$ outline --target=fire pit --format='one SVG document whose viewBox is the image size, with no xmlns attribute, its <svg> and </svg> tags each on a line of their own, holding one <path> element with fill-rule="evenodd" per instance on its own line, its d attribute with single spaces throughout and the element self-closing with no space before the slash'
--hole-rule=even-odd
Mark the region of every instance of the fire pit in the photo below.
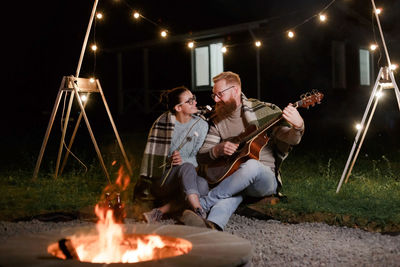
<svg viewBox="0 0 400 267">
<path fill-rule="evenodd" d="M 171 240 L 180 240 L 185 244 L 191 244 L 191 248 L 186 254 L 149 261 L 145 261 L 138 263 L 111 263 L 110 266 L 189 266 L 242 266 L 248 264 L 251 259 L 251 246 L 249 241 L 227 233 L 201 228 L 177 225 L 125 224 L 125 231 L 128 236 L 133 235 L 143 235 L 156 234 L 163 237 L 167 237 Z M 84 233 L 89 234 L 93 232 L 94 227 L 82 227 L 66 228 L 60 231 L 52 231 L 11 238 L 5 242 L 0 244 L 0 266 L 78 266 L 97 265 L 99 264 L 83 262 L 73 259 L 69 260 L 63 260 L 48 254 L 47 249 L 49 245 L 63 239 L 78 233 Z"/>
</svg>

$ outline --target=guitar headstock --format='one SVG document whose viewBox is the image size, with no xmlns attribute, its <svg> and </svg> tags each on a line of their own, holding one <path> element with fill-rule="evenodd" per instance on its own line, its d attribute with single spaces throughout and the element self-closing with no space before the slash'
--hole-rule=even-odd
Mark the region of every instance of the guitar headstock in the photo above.
<svg viewBox="0 0 400 267">
<path fill-rule="evenodd" d="M 320 104 L 322 99 L 323 99 L 324 95 L 317 90 L 316 91 L 315 89 L 310 92 L 305 93 L 300 96 L 301 100 L 296 102 L 296 103 L 298 107 L 309 108 L 309 106 L 315 106 L 315 104 Z"/>
</svg>

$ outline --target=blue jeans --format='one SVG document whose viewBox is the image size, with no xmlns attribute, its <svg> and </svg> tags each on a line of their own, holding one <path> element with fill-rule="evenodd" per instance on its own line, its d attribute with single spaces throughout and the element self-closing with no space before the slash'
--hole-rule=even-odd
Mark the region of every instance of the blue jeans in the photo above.
<svg viewBox="0 0 400 267">
<path fill-rule="evenodd" d="M 231 216 L 242 201 L 244 196 L 259 197 L 263 197 L 274 194 L 276 193 L 277 185 L 275 174 L 270 167 L 267 167 L 257 160 L 251 159 L 243 163 L 242 163 L 237 171 L 225 179 L 209 192 L 206 196 L 202 196 L 199 200 L 204 211 L 209 212 L 207 219 L 215 223 L 223 229 Z"/>
<path fill-rule="evenodd" d="M 196 169 L 193 164 L 189 163 L 184 163 L 180 165 L 173 166 L 163 185 L 161 185 L 167 173 L 167 170 L 163 175 L 163 177 L 159 179 L 155 179 L 152 185 L 152 192 L 155 197 L 163 202 L 167 202 L 171 199 L 175 199 L 180 196 L 184 192 L 186 196 L 190 194 L 196 194 L 200 196 L 207 194 L 209 189 L 207 181 L 202 177 L 197 175 Z"/>
</svg>

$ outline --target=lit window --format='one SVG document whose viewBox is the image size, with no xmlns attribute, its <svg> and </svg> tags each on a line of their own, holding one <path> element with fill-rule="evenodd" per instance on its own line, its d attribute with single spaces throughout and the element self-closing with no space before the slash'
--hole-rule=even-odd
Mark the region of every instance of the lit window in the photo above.
<svg viewBox="0 0 400 267">
<path fill-rule="evenodd" d="M 359 56 L 360 76 L 360 85 L 365 86 L 369 86 L 370 84 L 370 54 L 369 50 L 365 49 L 360 49 L 359 52 Z"/>
<path fill-rule="evenodd" d="M 195 49 L 193 50 L 194 56 L 191 58 L 194 60 L 193 69 L 192 69 L 194 81 L 192 81 L 193 89 L 199 90 L 204 89 L 208 90 L 209 88 L 213 86 L 212 78 L 222 72 L 223 72 L 223 53 L 220 51 L 223 46 L 222 42 L 215 43 L 210 43 L 203 45 L 197 44 Z"/>
</svg>

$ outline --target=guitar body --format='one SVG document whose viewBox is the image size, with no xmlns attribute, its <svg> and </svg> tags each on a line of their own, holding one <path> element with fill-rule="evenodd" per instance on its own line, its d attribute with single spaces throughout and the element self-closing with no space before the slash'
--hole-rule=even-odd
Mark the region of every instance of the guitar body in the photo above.
<svg viewBox="0 0 400 267">
<path fill-rule="evenodd" d="M 237 152 L 232 155 L 228 157 L 224 157 L 213 163 L 206 166 L 204 171 L 206 180 L 211 184 L 217 183 L 221 181 L 232 174 L 239 169 L 240 165 L 250 159 L 254 159 L 258 160 L 261 149 L 268 143 L 269 139 L 266 133 L 267 129 L 266 129 L 254 137 L 244 144 L 241 148 L 239 147 Z"/>
</svg>

